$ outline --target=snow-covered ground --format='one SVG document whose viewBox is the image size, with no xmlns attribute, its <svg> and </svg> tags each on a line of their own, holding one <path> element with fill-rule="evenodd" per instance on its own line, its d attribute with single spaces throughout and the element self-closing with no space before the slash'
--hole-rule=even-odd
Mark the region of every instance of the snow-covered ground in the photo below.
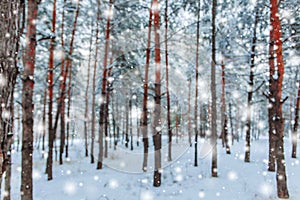
<svg viewBox="0 0 300 200">
<path fill-rule="evenodd" d="M 84 144 L 78 140 L 70 148 L 70 158 L 66 160 L 63 165 L 59 165 L 56 161 L 54 164 L 54 179 L 51 181 L 47 181 L 47 177 L 44 173 L 46 160 L 42 158 L 42 153 L 36 150 L 34 153 L 34 169 L 33 173 L 34 183 L 34 200 L 102 200 L 100 199 L 117 200 L 153 200 L 174 199 L 179 200 L 212 199 L 228 200 L 277 199 L 276 190 L 276 182 L 275 173 L 267 172 L 268 143 L 267 139 L 261 139 L 258 141 L 253 141 L 251 145 L 251 163 L 244 163 L 244 141 L 235 142 L 231 149 L 231 155 L 226 155 L 225 150 L 218 143 L 218 178 L 213 178 L 210 173 L 211 161 L 210 147 L 206 140 L 199 140 L 198 167 L 194 167 L 194 147 L 189 147 L 186 143 L 186 139 L 177 145 L 174 138 L 173 147 L 173 160 L 170 164 L 165 160 L 167 145 L 163 149 L 163 166 L 162 183 L 161 187 L 156 188 L 152 186 L 153 174 L 151 170 L 153 165 L 153 152 L 150 152 L 149 159 L 148 172 L 142 173 L 142 147 L 136 148 L 136 144 L 134 144 L 134 152 L 119 145 L 116 151 L 110 148 L 108 158 L 104 160 L 106 164 L 102 170 L 96 170 L 96 164 L 90 164 L 90 158 L 84 157 Z M 300 166 L 299 159 L 294 159 L 290 158 L 291 147 L 290 142 L 287 138 L 285 141 L 285 153 L 287 162 L 288 186 L 291 200 L 300 200 L 300 187 L 299 183 L 300 175 Z M 11 194 L 13 200 L 20 199 L 20 173 L 21 167 L 20 152 L 13 152 L 12 175 L 12 189 Z M 154 147 L 150 145 L 150 151 Z M 300 154 L 299 148 L 298 155 Z"/>
</svg>

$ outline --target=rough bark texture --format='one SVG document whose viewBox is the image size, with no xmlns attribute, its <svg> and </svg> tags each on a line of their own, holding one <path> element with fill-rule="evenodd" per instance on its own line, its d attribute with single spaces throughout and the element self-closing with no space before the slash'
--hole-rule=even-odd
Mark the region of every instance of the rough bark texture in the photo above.
<svg viewBox="0 0 300 200">
<path fill-rule="evenodd" d="M 299 121 L 299 117 L 300 101 L 300 79 L 299 77 L 298 86 L 298 91 L 296 99 L 295 112 L 295 116 L 293 128 L 292 137 L 292 158 L 296 158 L 297 152 L 297 140 Z"/>
<path fill-rule="evenodd" d="M 215 20 L 216 18 L 217 0 L 213 0 L 212 11 L 212 51 L 211 72 L 211 95 L 212 99 L 211 112 L 211 135 L 212 155 L 212 164 L 211 169 L 212 177 L 216 177 L 218 176 L 217 169 L 217 115 L 216 117 L 217 112 L 216 103 L 217 99 L 216 94 L 216 76 L 215 78 L 216 70 L 216 27 Z"/>
<path fill-rule="evenodd" d="M 34 78 L 35 57 L 36 51 L 36 27 L 35 20 L 37 19 L 38 5 L 36 0 L 28 0 L 27 26 L 26 36 L 28 40 L 25 51 L 24 66 L 23 78 L 22 101 L 23 114 L 22 117 L 23 126 L 22 147 L 22 160 L 21 183 L 21 200 L 32 200 L 33 196 L 32 191 L 32 169 L 33 139 L 33 100 Z"/>
<path fill-rule="evenodd" d="M 109 9 L 107 19 L 106 29 L 105 38 L 105 46 L 104 57 L 103 66 L 102 85 L 101 94 L 100 113 L 100 117 L 99 126 L 100 124 L 99 131 L 99 151 L 98 158 L 97 169 L 102 169 L 103 161 L 103 140 L 104 124 L 106 120 L 105 112 L 106 104 L 106 87 L 107 67 L 109 50 L 110 34 L 110 25 L 112 10 L 113 1 L 111 0 L 110 0 L 109 7 Z"/>
<path fill-rule="evenodd" d="M 7 163 L 8 140 L 8 133 L 10 129 L 11 125 L 10 125 L 12 109 L 11 100 L 13 96 L 14 87 L 16 82 L 16 78 L 18 74 L 17 59 L 19 47 L 19 39 L 24 27 L 24 16 L 21 21 L 21 12 L 25 12 L 24 7 L 24 3 L 20 3 L 20 1 L 14 0 L 0 0 L 0 14 L 1 12 L 0 21 L 0 76 L 0 141 L 1 146 L 0 153 L 0 181 L 2 180 L 2 176 L 5 171 Z M 25 14 L 23 13 L 23 17 Z"/>
<path fill-rule="evenodd" d="M 50 47 L 49 49 L 50 53 L 49 60 L 48 79 L 47 84 L 48 82 L 48 92 L 49 96 L 48 111 L 48 155 L 47 159 L 46 172 L 48 176 L 48 180 L 52 180 L 53 178 L 52 172 L 53 154 L 53 146 L 54 138 L 53 121 L 52 123 L 53 117 L 52 111 L 53 109 L 53 77 L 54 57 L 54 45 L 55 39 L 56 38 L 52 37 L 50 41 Z M 54 0 L 53 4 L 52 19 L 52 32 L 53 36 L 55 33 L 56 27 L 56 0 Z"/>
<path fill-rule="evenodd" d="M 155 87 L 155 94 L 154 99 L 155 103 L 153 117 L 152 128 L 153 140 L 155 153 L 154 162 L 155 160 L 154 173 L 153 186 L 158 187 L 161 185 L 161 128 L 161 76 L 161 72 L 160 65 L 161 61 L 160 50 L 160 43 L 159 32 L 160 22 L 159 5 L 158 0 L 153 0 L 153 6 L 152 4 L 154 15 L 154 23 L 155 45 L 155 83 L 154 81 Z"/>
<path fill-rule="evenodd" d="M 275 137 L 275 144 L 276 164 L 277 168 L 276 172 L 277 188 L 277 194 L 279 198 L 289 198 L 289 193 L 288 193 L 286 172 L 285 168 L 284 143 L 283 139 L 284 137 L 284 121 L 282 111 L 282 105 L 285 101 L 282 101 L 282 95 L 284 72 L 284 65 L 282 49 L 281 30 L 277 0 L 270 0 L 271 6 L 271 14 L 270 18 L 271 22 L 271 29 L 273 29 L 273 38 L 275 42 L 276 48 L 275 53 L 276 51 L 276 60 L 277 68 L 274 75 L 272 75 L 272 79 L 276 82 L 277 88 L 273 91 L 270 92 L 274 94 L 275 102 L 273 102 L 273 106 L 275 109 L 274 115 L 271 120 L 273 120 L 275 125 L 275 132 L 273 133 Z"/>
<path fill-rule="evenodd" d="M 143 162 L 142 169 L 144 172 L 147 171 L 148 151 L 149 144 L 148 133 L 148 122 L 147 115 L 148 107 L 147 109 L 148 95 L 148 77 L 150 58 L 150 51 L 151 39 L 152 19 L 153 15 L 152 8 L 152 3 L 151 6 L 149 13 L 148 35 L 147 47 L 146 54 L 146 60 L 145 71 L 144 84 L 143 107 L 142 111 L 141 124 L 141 130 L 143 138 L 144 150 Z"/>
</svg>

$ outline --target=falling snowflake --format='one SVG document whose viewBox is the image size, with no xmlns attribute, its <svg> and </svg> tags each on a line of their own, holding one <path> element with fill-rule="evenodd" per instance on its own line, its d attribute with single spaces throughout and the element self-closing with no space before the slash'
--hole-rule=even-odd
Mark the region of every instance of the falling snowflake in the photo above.
<svg viewBox="0 0 300 200">
<path fill-rule="evenodd" d="M 154 200 L 154 197 L 152 192 L 150 191 L 142 191 L 140 197 L 141 200 Z"/>
<path fill-rule="evenodd" d="M 109 182 L 109 187 L 112 189 L 116 189 L 119 185 L 118 181 L 114 179 L 111 179 Z"/>
<path fill-rule="evenodd" d="M 64 186 L 64 192 L 69 195 L 72 195 L 76 193 L 76 184 L 73 182 L 66 182 Z"/>
<path fill-rule="evenodd" d="M 270 196 L 272 193 L 273 188 L 271 184 L 267 183 L 263 183 L 260 187 L 260 191 L 262 195 L 263 194 L 265 196 Z"/>
</svg>

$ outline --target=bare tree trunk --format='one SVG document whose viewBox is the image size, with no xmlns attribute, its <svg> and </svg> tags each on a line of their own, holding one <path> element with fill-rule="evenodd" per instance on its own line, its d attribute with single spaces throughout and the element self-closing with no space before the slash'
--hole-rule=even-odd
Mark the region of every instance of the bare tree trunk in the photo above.
<svg viewBox="0 0 300 200">
<path fill-rule="evenodd" d="M 270 18 L 271 22 L 271 28 L 274 32 L 273 37 L 275 42 L 276 48 L 276 59 L 277 67 L 276 71 L 278 78 L 273 80 L 277 82 L 277 87 L 275 91 L 271 91 L 271 93 L 274 93 L 275 99 L 274 105 L 275 111 L 274 115 L 275 119 L 274 124 L 275 122 L 275 131 L 276 131 L 274 135 L 276 139 L 275 147 L 276 161 L 277 169 L 276 173 L 277 187 L 277 194 L 279 198 L 284 198 L 288 199 L 289 195 L 287 185 L 287 179 L 285 166 L 284 145 L 284 140 L 283 142 L 284 134 L 284 119 L 282 113 L 282 106 L 285 100 L 282 100 L 282 96 L 284 72 L 284 63 L 282 49 L 281 27 L 281 23 L 279 17 L 279 13 L 277 0 L 270 0 L 271 6 L 271 14 Z M 272 74 L 272 78 L 274 78 L 274 74 Z"/>
<path fill-rule="evenodd" d="M 234 143 L 235 136 L 234 131 L 233 124 L 232 109 L 232 105 L 233 104 L 229 103 L 229 116 L 230 124 L 231 136 L 232 146 Z"/>
<path fill-rule="evenodd" d="M 158 187 L 161 185 L 161 128 L 161 77 L 160 64 L 161 60 L 160 51 L 160 46 L 159 29 L 160 23 L 159 4 L 158 0 L 153 0 L 154 22 L 155 44 L 155 83 L 154 81 L 155 89 L 155 94 L 154 99 L 155 103 L 153 117 L 152 128 L 153 140 L 155 153 L 154 162 L 155 160 L 154 173 L 153 186 Z"/>
<path fill-rule="evenodd" d="M 105 114 L 106 102 L 106 86 L 107 68 L 107 64 L 109 51 L 110 33 L 110 22 L 111 20 L 113 0 L 110 0 L 109 5 L 109 9 L 107 19 L 106 31 L 105 44 L 104 59 L 103 68 L 102 85 L 101 94 L 102 100 L 100 104 L 100 119 L 99 126 L 100 124 L 99 131 L 99 151 L 98 158 L 97 169 L 102 169 L 103 161 L 103 137 L 104 125 L 106 118 Z"/>
<path fill-rule="evenodd" d="M 151 7 L 149 13 L 148 35 L 146 55 L 145 76 L 144 81 L 144 88 L 143 105 L 141 121 L 141 131 L 143 136 L 144 152 L 142 169 L 144 172 L 147 171 L 148 151 L 149 144 L 148 133 L 148 121 L 147 114 L 148 110 L 147 106 L 148 92 L 148 76 L 150 60 L 150 51 L 151 39 L 152 19 L 153 15 L 152 8 L 152 4 L 151 2 Z"/>
<path fill-rule="evenodd" d="M 255 56 L 256 40 L 257 40 L 256 36 L 256 32 L 259 16 L 259 9 L 257 4 L 256 9 L 255 19 L 253 34 L 251 51 L 250 64 L 249 86 L 248 92 L 247 107 L 247 111 L 246 109 L 247 114 L 246 125 L 246 142 L 245 153 L 245 157 L 244 161 L 246 162 L 250 162 L 250 135 L 251 127 L 252 107 L 252 100 L 254 81 L 254 74 L 255 60 Z"/>
<path fill-rule="evenodd" d="M 192 147 L 192 143 L 191 130 L 192 132 L 191 127 L 191 79 L 189 79 L 188 82 L 188 86 L 189 90 L 188 95 L 188 134 L 190 147 Z"/>
<path fill-rule="evenodd" d="M 298 125 L 299 117 L 300 101 L 300 78 L 299 76 L 298 85 L 298 93 L 296 99 L 295 112 L 295 116 L 293 128 L 292 137 L 292 158 L 296 158 L 297 144 L 297 138 L 298 140 L 297 135 L 298 129 L 299 123 Z"/>
<path fill-rule="evenodd" d="M 45 88 L 44 93 L 43 109 L 43 115 L 42 119 L 43 127 L 42 144 L 42 158 L 44 158 L 45 154 L 45 145 L 46 129 L 46 113 L 47 97 L 47 88 Z"/>
<path fill-rule="evenodd" d="M 92 112 L 91 131 L 91 151 L 90 149 L 91 155 L 91 161 L 92 165 L 95 161 L 94 160 L 94 149 L 95 131 L 95 124 L 96 119 L 95 112 L 95 106 L 96 88 L 96 78 L 97 68 L 98 58 L 99 44 L 98 46 L 99 38 L 99 33 L 100 15 L 100 0 L 98 0 L 97 3 L 97 17 L 96 39 L 95 43 L 96 47 L 95 53 L 95 57 L 93 70 L 93 74 L 92 93 L 92 104 L 91 108 Z"/>
<path fill-rule="evenodd" d="M 32 177 L 32 168 L 33 164 L 32 160 L 33 148 L 33 101 L 34 79 L 33 81 L 34 73 L 35 62 L 36 46 L 36 23 L 34 23 L 37 19 L 38 8 L 38 4 L 36 0 L 28 0 L 27 26 L 26 37 L 30 39 L 27 44 L 25 50 L 23 81 L 22 97 L 23 117 L 22 119 L 23 123 L 22 150 L 22 158 L 21 185 L 21 200 L 33 200 L 32 186 L 33 182 Z"/>
<path fill-rule="evenodd" d="M 54 58 L 54 47 L 55 39 L 53 36 L 50 41 L 50 56 L 49 60 L 48 81 L 48 93 L 49 95 L 48 112 L 48 154 L 47 161 L 46 172 L 48 176 L 48 180 L 52 180 L 53 178 L 52 172 L 53 154 L 53 144 L 55 136 L 54 137 L 55 133 L 53 129 L 53 113 L 52 115 L 53 108 L 53 78 Z M 53 4 L 52 19 L 52 34 L 55 35 L 56 27 L 56 0 L 54 0 Z"/>
<path fill-rule="evenodd" d="M 222 62 L 222 96 L 222 115 L 223 115 L 222 117 L 224 121 L 222 123 L 222 143 L 226 144 L 225 145 L 226 149 L 226 153 L 229 154 L 231 153 L 228 139 L 228 129 L 227 125 L 228 117 L 226 111 L 226 101 L 225 82 L 225 66 L 223 62 L 222 60 Z M 224 139 L 224 142 L 223 141 Z"/>
<path fill-rule="evenodd" d="M 212 102 L 211 113 L 212 117 L 211 122 L 211 135 L 212 155 L 212 164 L 211 169 L 212 177 L 217 177 L 217 126 L 217 115 L 216 117 L 217 112 L 216 103 L 217 99 L 216 94 L 216 76 L 215 78 L 216 70 L 216 27 L 215 20 L 216 18 L 217 0 L 213 0 L 212 11 L 212 53 L 211 74 L 211 92 Z"/>
<path fill-rule="evenodd" d="M 169 84 L 169 72 L 168 49 L 168 0 L 165 0 L 165 53 L 166 71 L 166 86 L 167 104 L 167 121 L 168 139 L 168 161 L 171 161 L 172 159 L 172 135 L 171 124 L 170 107 L 170 103 Z"/>
<path fill-rule="evenodd" d="M 198 112 L 198 85 L 199 77 L 198 79 L 199 73 L 198 74 L 199 64 L 199 48 L 200 30 L 200 5 L 201 1 L 199 0 L 198 7 L 197 21 L 197 25 L 196 48 L 196 74 L 195 78 L 196 82 L 195 95 L 195 99 L 194 118 L 194 122 L 195 140 L 195 147 L 194 162 L 194 166 L 198 166 L 198 161 L 197 157 L 198 149 Z"/>
</svg>

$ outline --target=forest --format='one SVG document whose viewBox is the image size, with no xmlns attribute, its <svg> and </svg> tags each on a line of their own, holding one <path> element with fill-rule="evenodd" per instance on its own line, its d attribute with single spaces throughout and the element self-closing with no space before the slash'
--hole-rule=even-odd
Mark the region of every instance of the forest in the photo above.
<svg viewBox="0 0 300 200">
<path fill-rule="evenodd" d="M 161 199 L 222 199 L 226 200 L 241 199 L 250 200 L 285 199 L 300 200 L 299 180 L 300 176 L 299 142 L 300 78 L 300 1 L 262 0 L 28 0 L 0 0 L 0 178 L 0 196 L 2 200 L 77 199 L 130 199 L 152 200 Z"/>
</svg>

